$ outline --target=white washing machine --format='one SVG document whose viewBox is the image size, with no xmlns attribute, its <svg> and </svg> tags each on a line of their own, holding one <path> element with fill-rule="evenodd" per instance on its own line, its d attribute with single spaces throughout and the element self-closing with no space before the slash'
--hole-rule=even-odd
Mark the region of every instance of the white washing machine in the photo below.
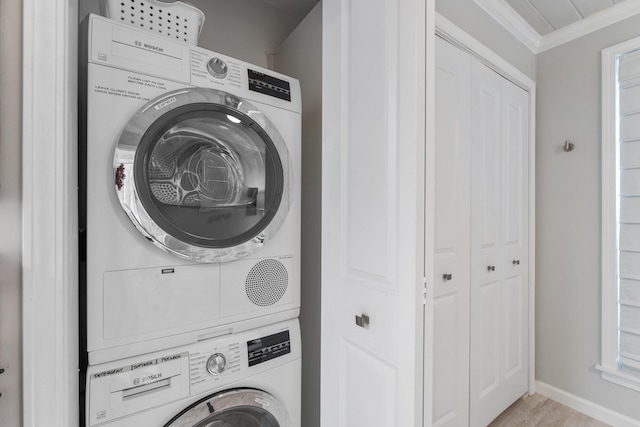
<svg viewBox="0 0 640 427">
<path fill-rule="evenodd" d="M 91 367 L 87 373 L 86 426 L 125 427 L 153 426 L 158 427 L 236 426 L 251 427 L 300 427 L 301 355 L 300 333 L 297 319 L 205 341 L 200 343 Z"/>
<path fill-rule="evenodd" d="M 219 54 L 92 14 L 82 25 L 80 100 L 81 122 L 80 137 L 80 242 L 85 294 L 88 361 L 91 365 L 176 346 L 295 317 L 299 315 L 301 115 L 300 86 L 295 79 Z"/>
</svg>

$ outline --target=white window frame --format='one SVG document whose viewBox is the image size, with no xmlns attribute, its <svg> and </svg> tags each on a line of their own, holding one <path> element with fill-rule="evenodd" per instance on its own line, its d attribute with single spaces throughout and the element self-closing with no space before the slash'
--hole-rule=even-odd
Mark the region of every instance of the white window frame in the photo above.
<svg viewBox="0 0 640 427">
<path fill-rule="evenodd" d="M 617 240 L 617 160 L 616 151 L 619 138 L 619 130 L 617 125 L 618 109 L 617 58 L 628 52 L 640 49 L 640 37 L 638 37 L 602 50 L 602 175 L 601 179 L 602 187 L 602 223 L 601 227 L 602 235 L 602 275 L 601 279 L 602 295 L 601 346 L 601 363 L 596 367 L 600 372 L 603 379 L 635 390 L 640 392 L 640 376 L 620 368 L 618 361 L 619 355 L 619 340 L 618 336 L 619 316 L 619 292 L 617 280 L 618 263 Z"/>
</svg>

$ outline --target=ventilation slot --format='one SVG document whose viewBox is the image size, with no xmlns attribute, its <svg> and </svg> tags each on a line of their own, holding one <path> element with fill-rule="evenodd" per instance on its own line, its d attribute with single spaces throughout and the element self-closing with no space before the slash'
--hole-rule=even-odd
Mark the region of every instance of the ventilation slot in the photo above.
<svg viewBox="0 0 640 427">
<path fill-rule="evenodd" d="M 245 287 L 246 293 L 249 299 L 256 305 L 264 307 L 272 305 L 278 302 L 286 292 L 289 280 L 287 271 L 284 265 L 279 261 L 272 259 L 266 259 L 255 265 L 250 271 L 246 278 Z"/>
<path fill-rule="evenodd" d="M 163 3 L 156 0 L 102 0 L 102 5 L 103 12 L 107 17 L 120 22 L 167 37 L 173 40 L 197 45 L 199 36 L 204 20 L 204 13 L 193 6 L 179 1 L 172 3 Z"/>
</svg>

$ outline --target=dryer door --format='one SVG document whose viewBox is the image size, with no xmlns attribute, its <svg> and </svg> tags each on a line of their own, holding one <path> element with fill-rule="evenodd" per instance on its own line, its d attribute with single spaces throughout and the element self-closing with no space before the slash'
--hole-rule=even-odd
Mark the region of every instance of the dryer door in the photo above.
<svg viewBox="0 0 640 427">
<path fill-rule="evenodd" d="M 168 422 L 164 427 L 286 427 L 286 410 L 274 397 L 267 393 L 256 389 L 237 389 L 212 395 L 193 404 Z"/>
<path fill-rule="evenodd" d="M 120 203 L 135 226 L 157 246 L 180 257 L 201 262 L 217 262 L 238 259 L 257 249 L 277 232 L 289 210 L 289 189 L 293 173 L 286 144 L 273 124 L 255 105 L 228 93 L 210 89 L 186 89 L 171 92 L 147 104 L 134 115 L 124 129 L 117 144 L 114 160 L 115 186 Z"/>
</svg>

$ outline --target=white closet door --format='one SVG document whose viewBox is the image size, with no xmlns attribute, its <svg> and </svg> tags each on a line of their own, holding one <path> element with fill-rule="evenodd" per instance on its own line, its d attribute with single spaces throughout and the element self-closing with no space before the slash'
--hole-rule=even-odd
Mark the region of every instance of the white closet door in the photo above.
<svg viewBox="0 0 640 427">
<path fill-rule="evenodd" d="M 528 279 L 528 208 L 529 204 L 528 181 L 529 172 L 528 165 L 529 112 L 528 93 L 507 80 L 503 79 L 503 168 L 504 173 L 503 186 L 502 242 L 503 256 L 502 262 L 503 298 L 503 351 L 504 359 L 502 368 L 504 397 L 504 405 L 509 405 L 528 391 L 528 304 L 529 300 Z"/>
<path fill-rule="evenodd" d="M 424 94 L 416 88 L 425 80 L 423 66 L 425 17 L 416 16 L 416 11 L 424 10 L 423 0 L 323 0 L 323 105 L 322 290 L 322 341 L 321 426 L 326 427 L 378 426 L 383 427 L 411 427 L 422 425 L 422 347 L 421 343 L 423 314 L 422 283 L 422 257 L 416 249 L 424 245 L 423 233 L 419 232 L 423 194 L 421 180 L 424 158 L 420 154 L 424 141 Z"/>
<path fill-rule="evenodd" d="M 435 250 L 434 319 L 433 423 L 434 427 L 467 426 L 469 413 L 469 349 L 470 225 L 470 159 L 471 81 L 471 56 L 442 39 L 436 38 L 436 113 Z"/>
<path fill-rule="evenodd" d="M 470 397 L 470 425 L 484 427 L 519 397 L 527 391 L 527 303 L 525 237 L 527 231 L 523 205 L 528 199 L 524 185 L 527 175 L 525 151 L 528 133 L 528 105 L 526 97 L 518 94 L 520 89 L 475 59 L 472 68 L 472 149 L 471 302 Z M 520 260 L 520 265 L 513 265 L 512 260 Z"/>
</svg>

